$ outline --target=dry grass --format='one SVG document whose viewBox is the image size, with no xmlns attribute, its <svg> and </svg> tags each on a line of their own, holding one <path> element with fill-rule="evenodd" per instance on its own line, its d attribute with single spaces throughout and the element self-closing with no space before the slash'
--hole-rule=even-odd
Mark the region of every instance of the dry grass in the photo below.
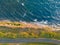
<svg viewBox="0 0 60 45">
<path fill-rule="evenodd" d="M 36 28 L 34 29 L 43 28 L 47 28 L 47 30 L 50 29 L 50 30 L 54 30 L 55 29 L 47 25 L 41 25 L 39 26 L 35 24 L 24 22 L 3 22 L 5 21 L 1 22 L 0 20 L 0 26 L 4 26 L 14 28 Z"/>
</svg>

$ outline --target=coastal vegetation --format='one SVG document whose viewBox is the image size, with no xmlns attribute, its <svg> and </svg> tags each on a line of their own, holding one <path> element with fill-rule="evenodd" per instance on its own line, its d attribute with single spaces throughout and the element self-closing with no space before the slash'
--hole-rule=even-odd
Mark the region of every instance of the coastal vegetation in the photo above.
<svg viewBox="0 0 60 45">
<path fill-rule="evenodd" d="M 7 27 L 3 26 L 5 27 L 1 26 L 0 27 L 0 38 L 15 38 L 13 39 L 18 38 L 49 38 L 56 39 L 60 39 L 60 35 L 59 37 L 60 33 L 58 32 L 52 31 L 48 31 L 45 29 L 40 29 L 28 28 L 11 28 Z"/>
<path fill-rule="evenodd" d="M 4 24 L 4 26 L 0 26 L 0 38 L 10 38 L 14 39 L 19 38 L 47 38 L 56 39 L 60 39 L 60 32 L 58 31 L 52 31 L 52 28 L 48 27 L 42 28 L 36 28 L 28 27 L 20 28 L 23 27 L 23 24 L 19 23 L 14 23 L 16 22 L 12 23 L 5 23 L 8 25 L 12 24 L 10 25 L 13 27 L 5 26 Z M 13 26 L 12 25 L 18 26 L 14 28 L 14 26 Z M 1 22 L 0 24 L 1 25 Z M 27 23 L 27 25 L 28 25 L 28 24 Z M 20 27 L 19 28 L 19 26 L 20 26 Z"/>
</svg>

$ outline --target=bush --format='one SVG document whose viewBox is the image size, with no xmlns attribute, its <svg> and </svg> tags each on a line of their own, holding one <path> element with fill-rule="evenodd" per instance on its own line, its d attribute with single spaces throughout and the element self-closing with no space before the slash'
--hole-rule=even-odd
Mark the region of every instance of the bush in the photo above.
<svg viewBox="0 0 60 45">
<path fill-rule="evenodd" d="M 17 38 L 17 35 L 14 33 L 9 32 L 7 33 L 6 33 L 5 37 L 8 38 Z"/>
<path fill-rule="evenodd" d="M 5 35 L 3 32 L 0 32 L 0 38 L 3 38 Z"/>
</svg>

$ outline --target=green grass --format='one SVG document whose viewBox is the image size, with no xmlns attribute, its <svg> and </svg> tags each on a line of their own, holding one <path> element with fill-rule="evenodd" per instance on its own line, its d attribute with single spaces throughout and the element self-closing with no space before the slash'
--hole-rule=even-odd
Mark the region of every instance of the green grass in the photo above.
<svg viewBox="0 0 60 45">
<path fill-rule="evenodd" d="M 0 45 L 60 45 L 58 44 L 48 43 L 44 43 L 34 42 L 32 43 L 0 43 Z"/>
</svg>

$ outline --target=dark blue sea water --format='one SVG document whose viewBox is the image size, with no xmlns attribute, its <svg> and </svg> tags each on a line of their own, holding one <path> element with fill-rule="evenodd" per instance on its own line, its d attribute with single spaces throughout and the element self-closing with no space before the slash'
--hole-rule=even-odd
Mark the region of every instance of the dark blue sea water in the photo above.
<svg viewBox="0 0 60 45">
<path fill-rule="evenodd" d="M 23 21 L 32 22 L 36 21 L 34 22 L 38 21 L 38 22 L 42 21 L 46 21 L 51 24 L 53 23 L 56 24 L 60 23 L 60 0 L 0 0 L 0 20 L 5 20 L 18 21 L 22 20 Z"/>
</svg>

